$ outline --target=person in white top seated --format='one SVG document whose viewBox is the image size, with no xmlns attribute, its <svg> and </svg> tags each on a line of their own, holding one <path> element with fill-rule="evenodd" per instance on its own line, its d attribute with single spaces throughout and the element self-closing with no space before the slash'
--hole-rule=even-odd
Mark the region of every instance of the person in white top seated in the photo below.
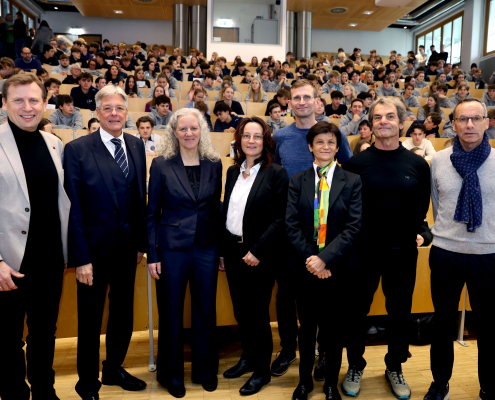
<svg viewBox="0 0 495 400">
<path fill-rule="evenodd" d="M 431 159 L 431 158 L 436 152 L 430 140 L 426 139 L 426 127 L 422 124 L 416 123 L 411 126 L 411 139 L 405 140 L 402 144 L 406 149 L 411 150 L 414 148 L 418 148 L 424 151 L 426 161 Z"/>
<path fill-rule="evenodd" d="M 142 116 L 136 121 L 136 125 L 139 131 L 134 136 L 143 140 L 145 147 L 145 151 L 146 155 L 154 156 L 157 151 L 161 145 L 161 136 L 153 132 L 152 132 L 155 125 L 153 119 L 147 116 Z"/>
</svg>

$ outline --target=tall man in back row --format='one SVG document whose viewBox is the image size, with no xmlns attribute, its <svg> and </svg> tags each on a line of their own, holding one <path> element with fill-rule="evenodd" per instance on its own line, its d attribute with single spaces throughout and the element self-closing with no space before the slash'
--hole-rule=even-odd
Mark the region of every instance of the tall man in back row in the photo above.
<svg viewBox="0 0 495 400">
<path fill-rule="evenodd" d="M 431 161 L 433 215 L 435 222 L 433 228 L 434 238 L 429 260 L 431 271 L 431 293 L 435 311 L 431 349 L 431 368 L 434 380 L 424 400 L 443 400 L 449 397 L 449 381 L 452 376 L 454 354 L 452 334 L 457 320 L 459 299 L 465 282 L 469 290 L 470 300 L 475 318 L 478 349 L 478 371 L 480 386 L 479 400 L 495 400 L 493 385 L 493 361 L 495 357 L 495 348 L 492 337 L 495 327 L 495 221 L 495 150 L 491 148 L 488 136 L 485 131 L 488 127 L 486 107 L 478 99 L 469 98 L 458 103 L 453 112 L 453 128 L 457 134 L 453 146 L 436 154 Z"/>
<path fill-rule="evenodd" d="M 366 319 L 381 277 L 388 316 L 388 352 L 385 357 L 386 370 L 385 375 L 395 396 L 401 399 L 410 399 L 411 391 L 402 373 L 402 365 L 408 358 L 408 338 L 404 333 L 408 325 L 411 313 L 412 299 L 415 284 L 418 249 L 417 237 L 428 210 L 430 198 L 430 172 L 428 164 L 423 158 L 404 148 L 399 140 L 406 118 L 406 106 L 396 97 L 383 97 L 374 102 L 370 108 L 369 117 L 376 140 L 370 148 L 354 156 L 343 165 L 344 169 L 360 175 L 362 182 L 363 214 L 361 235 L 357 250 L 360 272 L 355 274 L 355 292 L 350 296 L 355 302 L 348 307 L 352 312 L 352 327 L 348 334 L 347 353 L 349 369 L 342 385 L 343 393 L 352 396 L 359 395 L 361 381 L 366 362 L 363 356 L 365 351 Z M 405 204 L 413 205 L 406 214 L 402 211 Z"/>
<path fill-rule="evenodd" d="M 98 400 L 101 384 L 121 386 L 125 390 L 135 391 L 145 389 L 146 383 L 130 374 L 122 367 L 129 345 L 133 329 L 134 284 L 137 266 L 148 246 L 145 216 L 146 200 L 146 165 L 144 143 L 139 139 L 122 131 L 128 116 L 128 97 L 121 88 L 111 85 L 100 90 L 96 96 L 96 114 L 100 122 L 100 129 L 92 134 L 68 143 L 65 148 L 66 191 L 72 203 L 70 212 L 68 241 L 69 245 L 69 267 L 75 267 L 77 283 L 78 331 L 77 366 L 79 378 L 75 391 L 85 400 Z M 106 359 L 103 363 L 102 382 L 99 381 L 100 334 L 105 297 L 109 285 L 109 317 L 106 335 Z"/>
</svg>

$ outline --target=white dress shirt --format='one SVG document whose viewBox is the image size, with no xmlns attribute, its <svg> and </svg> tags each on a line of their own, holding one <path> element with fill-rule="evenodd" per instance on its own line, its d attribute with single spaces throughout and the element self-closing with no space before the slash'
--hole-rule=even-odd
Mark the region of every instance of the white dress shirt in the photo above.
<svg viewBox="0 0 495 400">
<path fill-rule="evenodd" d="M 331 190 L 331 186 L 333 178 L 333 177 L 337 163 L 338 162 L 334 162 L 333 164 L 326 175 L 326 180 L 329 187 Z M 320 179 L 317 171 L 318 165 L 315 163 L 313 163 L 313 167 L 315 172 L 315 191 L 316 193 L 316 188 Z"/>
<path fill-rule="evenodd" d="M 230 198 L 227 216 L 226 225 L 227 230 L 234 235 L 241 236 L 243 235 L 243 218 L 248 197 L 254 182 L 261 166 L 260 162 L 250 169 L 250 175 L 246 178 L 244 178 L 243 173 L 246 169 L 246 161 L 244 161 L 240 168 L 239 176 L 233 189 Z"/>
<path fill-rule="evenodd" d="M 145 146 L 145 152 L 149 152 L 150 153 L 158 151 L 158 150 L 161 145 L 161 136 L 153 132 L 152 132 L 150 137 L 147 141 L 143 138 L 140 139 L 142 139 Z M 137 132 L 134 136 L 137 138 L 140 138 L 140 134 Z"/>
<path fill-rule="evenodd" d="M 113 157 L 115 158 L 115 147 L 116 147 L 111 141 L 111 140 L 116 138 L 110 134 L 100 127 L 100 134 L 102 141 L 112 156 Z M 123 150 L 126 157 L 128 160 L 127 153 L 123 134 L 122 132 L 120 136 L 115 139 L 117 139 L 121 141 Z"/>
</svg>

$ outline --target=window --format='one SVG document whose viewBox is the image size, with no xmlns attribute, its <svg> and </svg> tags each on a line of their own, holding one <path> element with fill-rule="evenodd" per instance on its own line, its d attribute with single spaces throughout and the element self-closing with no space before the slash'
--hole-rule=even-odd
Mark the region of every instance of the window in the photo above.
<svg viewBox="0 0 495 400">
<path fill-rule="evenodd" d="M 34 20 L 31 18 L 29 18 L 29 23 L 28 28 L 30 29 L 34 28 Z"/>
<path fill-rule="evenodd" d="M 486 0 L 485 21 L 484 44 L 483 52 L 484 57 L 485 56 L 490 54 L 495 53 L 495 0 Z"/>
<path fill-rule="evenodd" d="M 448 53 L 448 57 L 447 62 L 452 63 L 460 63 L 461 59 L 462 39 L 463 16 L 463 12 L 461 12 L 421 33 L 416 36 L 416 52 L 420 45 L 424 45 L 426 54 L 429 56 L 431 55 L 430 46 L 434 44 L 436 52 L 441 52 L 441 46 L 444 45 L 444 51 Z M 493 52 L 495 52 L 495 19 L 494 17 L 493 32 Z M 495 8 L 495 0 L 486 0 L 490 2 L 494 1 L 494 10 Z"/>
<path fill-rule="evenodd" d="M 10 4 L 8 0 L 3 0 L 2 5 L 3 3 L 2 9 L 3 7 L 3 11 L 2 16 L 5 17 L 6 15 L 10 13 Z"/>
<path fill-rule="evenodd" d="M 451 60 L 452 64 L 459 63 L 461 59 L 462 36 L 462 17 L 453 20 L 452 43 L 452 51 Z"/>
<path fill-rule="evenodd" d="M 19 11 L 17 7 L 14 5 L 12 5 L 12 13 L 14 21 L 15 21 L 16 17 L 16 13 Z"/>
</svg>

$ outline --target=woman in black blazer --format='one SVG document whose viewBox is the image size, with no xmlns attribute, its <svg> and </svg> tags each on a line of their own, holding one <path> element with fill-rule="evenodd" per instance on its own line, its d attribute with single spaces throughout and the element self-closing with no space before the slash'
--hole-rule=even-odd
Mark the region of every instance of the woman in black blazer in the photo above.
<svg viewBox="0 0 495 400">
<path fill-rule="evenodd" d="M 321 330 L 325 345 L 326 373 L 324 392 L 327 400 L 341 399 L 337 386 L 342 357 L 345 327 L 348 310 L 346 306 L 346 285 L 349 278 L 349 273 L 355 266 L 355 256 L 352 250 L 360 232 L 362 207 L 361 196 L 361 181 L 359 176 L 345 171 L 336 164 L 335 157 L 341 143 L 341 133 L 338 127 L 331 123 L 319 122 L 310 129 L 307 135 L 308 146 L 315 158 L 314 165 L 306 171 L 293 175 L 290 181 L 286 216 L 286 226 L 292 250 L 289 258 L 298 274 L 299 290 L 295 293 L 300 324 L 299 340 L 300 364 L 299 368 L 300 382 L 293 395 L 293 400 L 305 400 L 313 389 L 312 374 L 317 327 Z"/>
<path fill-rule="evenodd" d="M 197 109 L 183 108 L 173 114 L 162 138 L 162 145 L 157 153 L 158 157 L 153 160 L 150 171 L 148 210 L 147 214 L 150 249 L 148 256 L 148 267 L 152 276 L 156 279 L 157 302 L 160 320 L 158 351 L 157 381 L 166 387 L 174 397 L 185 397 L 184 379 L 183 316 L 185 291 L 189 280 L 192 305 L 192 381 L 203 385 L 204 390 L 213 391 L 217 389 L 218 354 L 214 339 L 216 324 L 216 293 L 218 270 L 217 242 L 219 233 L 222 166 L 219 155 L 213 146 L 206 121 Z"/>
<path fill-rule="evenodd" d="M 223 236 L 220 254 L 220 268 L 226 271 L 236 319 L 238 323 L 243 351 L 241 358 L 237 364 L 223 373 L 225 378 L 236 378 L 248 372 L 255 372 L 240 390 L 241 395 L 251 395 L 256 393 L 271 380 L 270 366 L 273 346 L 270 322 L 269 308 L 274 280 L 273 266 L 280 261 L 280 254 L 282 246 L 287 243 L 285 231 L 285 212 L 287 199 L 288 175 L 284 168 L 274 163 L 275 142 L 272 138 L 270 129 L 263 119 L 254 116 L 242 120 L 235 132 L 234 151 L 235 151 L 234 164 L 227 172 L 222 219 Z"/>
</svg>

